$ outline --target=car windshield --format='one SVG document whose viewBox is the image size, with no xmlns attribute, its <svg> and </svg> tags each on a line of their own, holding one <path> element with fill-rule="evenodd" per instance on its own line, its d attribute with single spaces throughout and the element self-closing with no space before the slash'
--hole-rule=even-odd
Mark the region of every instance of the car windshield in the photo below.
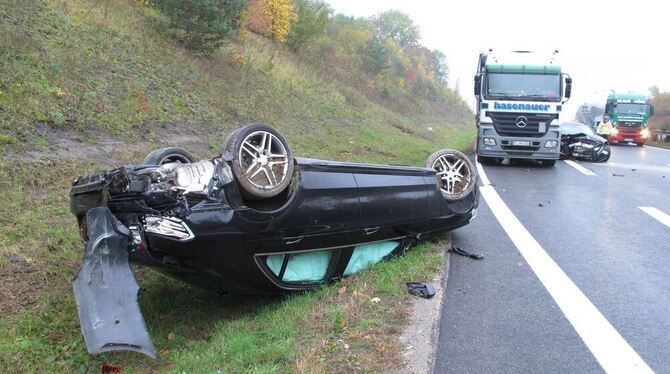
<svg viewBox="0 0 670 374">
<path fill-rule="evenodd" d="M 487 96 L 523 97 L 528 98 L 547 98 L 558 99 L 560 91 L 560 75 L 524 74 L 494 73 L 488 74 L 487 89 Z"/>
<path fill-rule="evenodd" d="M 644 115 L 647 113 L 647 109 L 648 105 L 646 104 L 624 103 L 618 103 L 615 108 L 615 114 L 634 115 Z"/>
<path fill-rule="evenodd" d="M 581 123 L 562 123 L 561 126 L 561 130 L 563 134 L 572 135 L 582 134 L 587 135 L 595 135 L 593 129 L 586 125 Z"/>
</svg>

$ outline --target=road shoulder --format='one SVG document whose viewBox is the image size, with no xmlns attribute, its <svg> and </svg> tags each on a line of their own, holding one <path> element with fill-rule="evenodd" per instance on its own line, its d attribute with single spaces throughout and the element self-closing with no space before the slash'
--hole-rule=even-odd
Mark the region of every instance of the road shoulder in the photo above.
<svg viewBox="0 0 670 374">
<path fill-rule="evenodd" d="M 444 264 L 432 280 L 435 291 L 435 295 L 432 299 L 416 298 L 412 301 L 411 314 L 409 321 L 399 338 L 400 343 L 403 348 L 402 353 L 403 359 L 406 363 L 406 367 L 385 371 L 390 374 L 410 373 L 414 374 L 425 373 L 432 373 L 436 359 L 444 299 L 444 292 L 448 279 L 450 260 L 450 254 L 446 251 L 451 245 L 451 239 L 444 246 Z"/>
</svg>

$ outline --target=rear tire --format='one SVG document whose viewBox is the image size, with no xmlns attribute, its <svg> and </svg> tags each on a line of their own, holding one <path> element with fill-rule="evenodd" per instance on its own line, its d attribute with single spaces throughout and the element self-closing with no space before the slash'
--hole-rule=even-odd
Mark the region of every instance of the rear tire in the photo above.
<svg viewBox="0 0 670 374">
<path fill-rule="evenodd" d="M 175 147 L 167 147 L 165 148 L 157 149 L 147 155 L 143 160 L 143 164 L 148 165 L 161 165 L 169 163 L 177 162 L 182 163 L 190 163 L 195 162 L 195 158 L 187 151 L 181 148 Z"/>
<path fill-rule="evenodd" d="M 231 134 L 222 149 L 222 155 L 232 156 L 231 167 L 240 188 L 241 195 L 250 200 L 270 198 L 279 194 L 285 190 L 291 182 L 294 169 L 294 160 L 288 144 L 280 132 L 270 126 L 263 124 L 253 124 L 239 129 Z"/>
<path fill-rule="evenodd" d="M 636 143 L 637 147 L 643 147 L 644 145 L 644 143 Z"/>
<path fill-rule="evenodd" d="M 449 201 L 456 201 L 462 199 L 473 191 L 477 182 L 477 173 L 475 167 L 466 155 L 456 150 L 444 149 L 436 152 L 429 156 L 426 162 L 426 168 L 436 169 L 441 192 L 444 198 Z"/>
</svg>

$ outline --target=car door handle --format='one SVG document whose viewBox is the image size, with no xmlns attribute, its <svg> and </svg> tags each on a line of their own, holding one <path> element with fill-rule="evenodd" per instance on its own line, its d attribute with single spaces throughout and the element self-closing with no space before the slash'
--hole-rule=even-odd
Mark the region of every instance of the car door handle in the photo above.
<svg viewBox="0 0 670 374">
<path fill-rule="evenodd" d="M 295 237 L 285 238 L 285 245 L 288 245 L 295 244 L 303 240 L 304 236 L 297 236 L 299 237 Z"/>
<path fill-rule="evenodd" d="M 371 227 L 369 228 L 365 228 L 364 231 L 366 235 L 370 235 L 376 233 L 378 230 L 379 232 L 380 227 Z"/>
</svg>

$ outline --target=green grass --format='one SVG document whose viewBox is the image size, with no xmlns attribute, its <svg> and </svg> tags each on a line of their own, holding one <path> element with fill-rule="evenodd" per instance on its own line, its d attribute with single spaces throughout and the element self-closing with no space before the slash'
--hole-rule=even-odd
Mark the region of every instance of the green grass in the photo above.
<svg viewBox="0 0 670 374">
<path fill-rule="evenodd" d="M 470 113 L 456 96 L 445 104 L 400 97 L 378 98 L 348 82 L 337 81 L 281 47 L 254 36 L 230 42 L 210 59 L 196 58 L 152 30 L 152 12 L 129 0 L 82 1 L 78 0 L 0 1 L 0 170 L 0 366 L 6 372 L 98 372 L 103 362 L 118 364 L 130 372 L 327 372 L 378 371 L 401 364 L 396 336 L 406 319 L 408 297 L 402 282 L 431 278 L 442 262 L 441 242 L 423 244 L 402 257 L 315 292 L 279 298 L 247 297 L 222 297 L 166 278 L 147 269 L 134 269 L 142 288 L 140 304 L 161 359 L 155 362 L 135 354 L 120 353 L 89 357 L 80 334 L 70 283 L 84 251 L 69 209 L 68 187 L 73 177 L 141 159 L 151 150 L 186 135 L 196 140 L 196 157 L 212 157 L 230 130 L 250 122 L 268 122 L 285 134 L 295 155 L 339 160 L 423 166 L 427 155 L 440 148 L 466 149 L 476 136 Z M 244 65 L 229 62 L 231 54 L 244 56 Z M 123 146 L 103 147 L 107 140 L 122 141 Z M 276 67 L 268 71 L 266 61 L 272 56 Z M 369 301 L 379 296 L 379 304 Z"/>
</svg>

